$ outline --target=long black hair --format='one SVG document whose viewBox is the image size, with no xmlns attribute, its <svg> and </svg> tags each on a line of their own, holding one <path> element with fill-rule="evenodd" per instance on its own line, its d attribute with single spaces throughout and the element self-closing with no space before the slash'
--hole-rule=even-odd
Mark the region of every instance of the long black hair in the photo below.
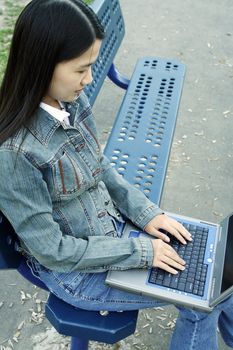
<svg viewBox="0 0 233 350">
<path fill-rule="evenodd" d="M 57 63 L 75 58 L 79 56 L 83 53 L 94 43 L 95 39 L 104 39 L 104 30 L 98 18 L 92 9 L 80 0 L 32 0 L 24 9 L 20 15 L 16 23 L 12 40 L 7 66 L 0 90 L 0 144 L 16 133 L 21 127 L 26 125 L 33 116 L 41 101 L 48 89 Z"/>
</svg>

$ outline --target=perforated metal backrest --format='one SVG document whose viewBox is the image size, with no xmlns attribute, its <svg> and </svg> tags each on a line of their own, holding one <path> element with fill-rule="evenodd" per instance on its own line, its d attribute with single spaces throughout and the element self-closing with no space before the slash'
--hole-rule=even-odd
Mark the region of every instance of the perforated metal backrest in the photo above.
<svg viewBox="0 0 233 350">
<path fill-rule="evenodd" d="M 93 3 L 92 7 L 94 11 L 100 19 L 105 29 L 106 35 L 104 39 L 101 47 L 100 54 L 96 62 L 92 67 L 93 81 L 90 85 L 85 88 L 85 92 L 87 95 L 92 106 L 96 98 L 113 61 L 115 56 L 124 36 L 125 31 L 124 26 L 124 22 L 119 2 L 118 0 L 97 0 Z"/>
<path fill-rule="evenodd" d="M 185 68 L 183 64 L 175 60 L 170 60 L 152 57 L 146 57 L 139 60 L 133 74 L 123 102 L 116 118 L 115 123 L 104 152 L 111 161 L 112 166 L 132 184 L 133 184 L 145 193 L 148 198 L 159 204 L 161 197 L 173 136 L 185 72 Z"/>
<path fill-rule="evenodd" d="M 11 269 L 18 268 L 20 264 L 22 257 L 17 251 L 19 244 L 18 239 L 16 235 L 14 230 L 9 222 L 4 215 L 0 212 L 0 269 Z"/>
</svg>

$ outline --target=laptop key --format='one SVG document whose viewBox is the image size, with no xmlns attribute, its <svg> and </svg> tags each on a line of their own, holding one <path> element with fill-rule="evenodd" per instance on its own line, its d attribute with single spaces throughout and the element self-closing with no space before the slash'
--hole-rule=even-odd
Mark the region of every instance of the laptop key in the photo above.
<svg viewBox="0 0 233 350">
<path fill-rule="evenodd" d="M 162 280 L 163 280 L 165 274 L 164 271 L 160 270 L 159 270 L 156 275 L 157 279 Z"/>
<path fill-rule="evenodd" d="M 156 280 L 161 281 L 163 281 L 164 276 L 160 275 L 157 275 L 156 278 Z"/>
<path fill-rule="evenodd" d="M 179 278 L 179 283 L 186 283 L 186 278 Z"/>
<path fill-rule="evenodd" d="M 185 283 L 178 283 L 178 290 L 183 291 L 185 291 Z"/>
<path fill-rule="evenodd" d="M 179 281 L 177 277 L 174 279 L 173 278 L 170 284 L 170 288 L 172 288 L 177 289 L 177 288 Z"/>
<path fill-rule="evenodd" d="M 164 287 L 169 287 L 170 286 L 170 282 L 172 281 L 165 279 L 162 284 Z"/>
<path fill-rule="evenodd" d="M 190 274 L 187 279 L 187 282 L 193 282 L 194 280 L 195 274 Z"/>
<path fill-rule="evenodd" d="M 206 274 L 202 274 L 200 278 L 200 282 L 205 282 L 206 278 Z"/>
<path fill-rule="evenodd" d="M 194 285 L 193 282 L 187 282 L 185 288 L 185 292 L 192 293 Z"/>
<path fill-rule="evenodd" d="M 169 273 L 168 275 L 166 272 L 163 280 L 163 282 L 169 282 L 170 284 L 172 277 L 173 276 Z"/>
</svg>

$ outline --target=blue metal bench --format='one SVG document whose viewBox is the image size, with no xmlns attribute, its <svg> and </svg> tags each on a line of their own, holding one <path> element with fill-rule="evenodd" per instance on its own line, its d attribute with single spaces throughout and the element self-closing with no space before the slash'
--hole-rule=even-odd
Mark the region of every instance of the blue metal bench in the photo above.
<svg viewBox="0 0 233 350">
<path fill-rule="evenodd" d="M 106 37 L 103 43 L 100 56 L 93 68 L 93 83 L 85 89 L 92 106 L 107 75 L 117 85 L 126 90 L 125 95 L 118 113 L 110 136 L 104 151 L 120 174 L 140 189 L 154 202 L 160 203 L 161 196 L 176 122 L 178 107 L 182 89 L 184 74 L 184 66 L 178 61 L 149 57 L 142 58 L 137 63 L 134 71 L 130 80 L 120 74 L 115 68 L 113 61 L 124 35 L 124 23 L 120 5 L 118 0 L 95 0 L 93 8 L 106 28 Z M 50 294 L 45 309 L 46 316 L 59 333 L 72 337 L 71 344 L 71 350 L 86 350 L 88 346 L 88 340 L 94 340 L 112 344 L 134 333 L 136 326 L 138 311 L 131 311 L 119 313 L 111 312 L 106 316 L 102 316 L 99 312 L 87 311 L 75 308 L 58 299 L 55 295 Z M 23 256 L 18 251 L 19 243 L 16 235 L 9 221 L 0 212 L 0 269 L 15 269 L 32 283 L 46 290 L 46 286 L 31 274 Z"/>
</svg>

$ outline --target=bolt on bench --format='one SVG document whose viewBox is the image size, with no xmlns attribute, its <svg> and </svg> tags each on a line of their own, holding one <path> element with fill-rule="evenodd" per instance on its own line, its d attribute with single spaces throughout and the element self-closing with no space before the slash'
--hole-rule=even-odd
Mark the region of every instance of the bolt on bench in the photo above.
<svg viewBox="0 0 233 350">
<path fill-rule="evenodd" d="M 100 56 L 93 68 L 93 83 L 85 89 L 92 106 L 107 75 L 113 82 L 126 91 L 104 152 L 110 160 L 112 165 L 131 183 L 143 191 L 148 198 L 159 204 L 161 197 L 175 127 L 185 70 L 184 65 L 177 61 L 152 57 L 147 57 L 139 59 L 130 80 L 121 75 L 115 68 L 113 61 L 124 36 L 124 22 L 119 2 L 118 0 L 95 0 L 92 6 L 106 28 L 106 37 L 102 45 Z M 88 340 L 93 340 L 112 344 L 134 333 L 136 326 L 138 311 L 129 311 L 120 313 L 111 312 L 104 316 L 97 312 L 87 311 L 75 308 L 58 299 L 55 295 L 50 294 L 45 310 L 47 318 L 60 334 L 71 336 L 71 350 L 86 350 L 88 346 Z M 46 290 L 46 286 L 31 274 L 23 256 L 18 251 L 18 239 L 9 221 L 0 212 L 0 269 L 15 269 L 32 283 Z"/>
</svg>

